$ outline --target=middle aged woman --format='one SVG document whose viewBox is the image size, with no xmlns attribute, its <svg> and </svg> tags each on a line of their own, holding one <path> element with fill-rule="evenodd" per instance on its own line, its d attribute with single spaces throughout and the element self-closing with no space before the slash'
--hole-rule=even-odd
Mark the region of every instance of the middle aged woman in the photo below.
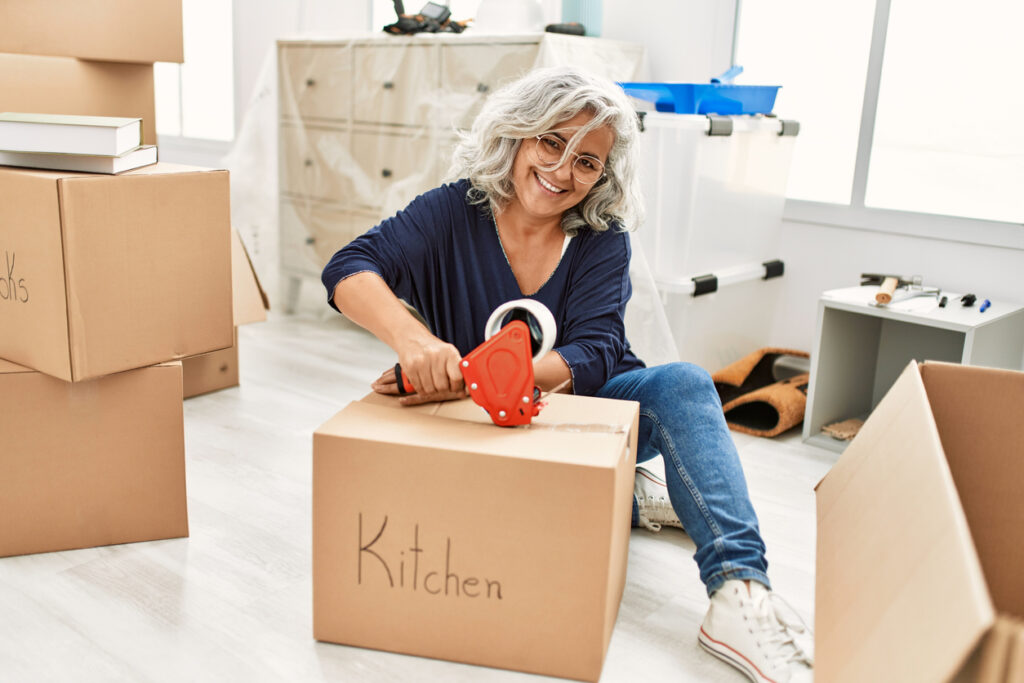
<svg viewBox="0 0 1024 683">
<path fill-rule="evenodd" d="M 622 90 L 610 82 L 569 68 L 538 69 L 492 95 L 455 152 L 454 167 L 461 179 L 428 192 L 338 252 L 322 273 L 330 304 L 393 348 L 417 395 L 400 399 L 407 404 L 466 396 L 458 360 L 481 343 L 489 313 L 507 300 L 529 297 L 551 309 L 559 331 L 554 349 L 535 362 L 535 381 L 544 390 L 568 383 L 574 393 L 640 402 L 638 463 L 663 454 L 666 481 L 639 467 L 635 481 L 633 524 L 657 531 L 663 525 L 683 527 L 696 544 L 695 560 L 712 603 L 697 638 L 702 646 L 758 681 L 811 681 L 813 663 L 799 640 L 799 629 L 782 616 L 770 588 L 764 547 L 739 460 L 709 374 L 697 366 L 681 362 L 648 368 L 631 352 L 622 321 L 630 294 L 628 229 L 639 222 L 640 198 L 636 168 L 637 119 Z M 394 370 L 387 370 L 372 386 L 379 393 L 398 394 Z M 402 299 L 422 314 L 426 326 L 409 312 Z"/>
</svg>

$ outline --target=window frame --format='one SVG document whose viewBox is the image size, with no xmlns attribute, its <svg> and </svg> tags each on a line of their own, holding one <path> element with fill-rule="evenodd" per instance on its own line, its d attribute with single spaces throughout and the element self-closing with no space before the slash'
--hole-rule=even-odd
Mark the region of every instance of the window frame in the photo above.
<svg viewBox="0 0 1024 683">
<path fill-rule="evenodd" d="M 875 208 L 864 206 L 876 118 L 890 10 L 891 0 L 876 0 L 854 174 L 849 203 L 845 205 L 786 198 L 782 217 L 788 221 L 923 238 L 1024 250 L 1024 223 L 1005 222 L 917 212 Z M 737 0 L 737 15 L 742 1 Z"/>
</svg>

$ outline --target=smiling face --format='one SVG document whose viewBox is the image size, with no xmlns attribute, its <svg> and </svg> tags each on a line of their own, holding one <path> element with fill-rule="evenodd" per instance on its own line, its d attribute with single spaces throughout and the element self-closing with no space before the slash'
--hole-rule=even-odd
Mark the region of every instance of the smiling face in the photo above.
<svg viewBox="0 0 1024 683">
<path fill-rule="evenodd" d="M 571 153 L 562 165 L 553 170 L 538 158 L 533 137 L 522 141 L 513 163 L 512 178 L 515 194 L 508 208 L 515 212 L 523 212 L 524 216 L 535 221 L 542 220 L 560 220 L 563 213 L 583 200 L 595 185 L 581 183 L 573 177 L 572 166 L 577 157 Z M 579 155 L 592 156 L 605 164 L 614 140 L 614 134 L 608 126 L 603 126 L 590 132 L 583 137 L 575 151 Z M 557 125 L 552 133 L 566 141 L 570 140 L 575 133 L 593 118 L 589 112 L 582 112 L 572 118 Z"/>
</svg>

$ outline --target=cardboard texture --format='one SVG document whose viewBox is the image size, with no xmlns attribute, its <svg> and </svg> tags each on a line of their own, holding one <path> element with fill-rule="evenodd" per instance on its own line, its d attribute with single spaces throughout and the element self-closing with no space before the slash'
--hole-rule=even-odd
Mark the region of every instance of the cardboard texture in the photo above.
<svg viewBox="0 0 1024 683">
<path fill-rule="evenodd" d="M 106 176 L 6 168 L 0 168 L 0 305 L 0 357 L 68 381 L 77 381 L 229 347 L 233 341 L 228 172 L 158 164 L 115 176 Z"/>
<path fill-rule="evenodd" d="M 181 371 L 179 363 L 158 365 L 82 383 L 64 382 L 0 359 L 0 394 L 12 398 L 0 413 L 0 521 L 0 556 L 16 555 L 187 536 L 183 415 L 181 401 Z"/>
<path fill-rule="evenodd" d="M 186 399 L 239 385 L 238 331 L 236 326 L 234 342 L 230 348 L 182 359 L 183 379 L 183 393 L 182 398 Z"/>
<path fill-rule="evenodd" d="M 229 348 L 183 359 L 183 399 L 239 385 L 238 334 L 238 326 L 266 320 L 269 304 L 237 230 L 232 229 L 232 284 L 233 318 L 235 329 L 233 345 Z"/>
<path fill-rule="evenodd" d="M 266 313 L 269 308 L 269 301 L 260 283 L 247 251 L 237 231 L 232 228 L 231 251 L 231 259 L 233 315 L 233 322 L 236 327 L 247 324 L 264 321 L 268 318 Z"/>
<path fill-rule="evenodd" d="M 1024 422 L 1019 418 L 1024 401 L 1024 373 L 930 362 L 909 365 L 866 421 L 860 432 L 817 488 L 817 535 L 815 681 L 870 681 L 1022 680 L 1009 677 L 989 677 L 988 671 L 1008 672 L 1018 666 L 1011 643 L 1024 642 L 1024 626 L 1002 616 L 1024 618 L 1024 499 L 1019 492 L 1024 476 Z"/>
<path fill-rule="evenodd" d="M 154 146 L 157 141 L 155 115 L 154 71 L 152 64 L 140 64 L 82 61 L 74 58 L 0 54 L 0 111 L 55 114 L 127 117 L 143 118 L 143 142 Z"/>
<path fill-rule="evenodd" d="M 147 63 L 184 61 L 181 0 L 88 0 L 4 0 L 0 5 L 0 52 L 63 56 L 94 60 Z"/>
<path fill-rule="evenodd" d="M 372 395 L 347 407 L 315 431 L 313 463 L 313 547 L 314 635 L 318 640 L 590 681 L 598 680 L 624 588 L 637 437 L 637 403 L 552 394 L 548 405 L 529 428 L 499 428 L 469 399 L 405 409 L 390 397 Z"/>
</svg>

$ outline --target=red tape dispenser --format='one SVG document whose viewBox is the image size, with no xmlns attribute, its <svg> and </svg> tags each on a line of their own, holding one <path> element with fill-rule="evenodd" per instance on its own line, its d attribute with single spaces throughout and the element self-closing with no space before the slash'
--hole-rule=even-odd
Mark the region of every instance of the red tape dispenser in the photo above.
<svg viewBox="0 0 1024 683">
<path fill-rule="evenodd" d="M 521 299 L 505 303 L 492 313 L 485 327 L 485 341 L 462 359 L 460 365 L 465 383 L 471 398 L 487 412 L 495 424 L 501 426 L 528 425 L 544 405 L 540 400 L 541 391 L 534 383 L 533 362 L 546 354 L 553 348 L 556 335 L 555 324 L 552 314 L 542 303 L 529 299 Z M 400 366 L 396 365 L 395 370 L 401 395 L 414 393 L 414 389 L 401 372 Z"/>
</svg>

